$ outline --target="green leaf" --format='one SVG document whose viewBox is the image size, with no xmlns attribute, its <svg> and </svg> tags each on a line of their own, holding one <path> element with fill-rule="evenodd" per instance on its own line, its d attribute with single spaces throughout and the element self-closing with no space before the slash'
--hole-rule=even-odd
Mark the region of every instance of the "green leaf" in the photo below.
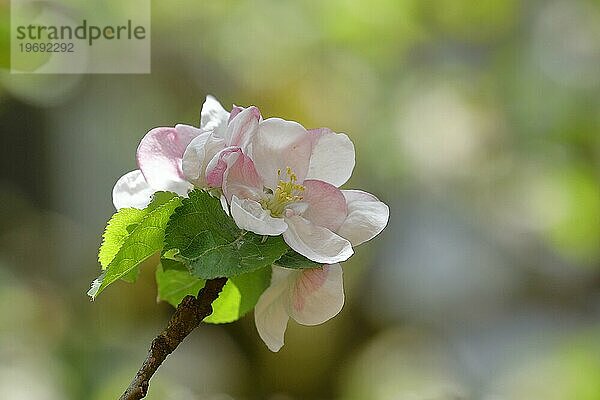
<svg viewBox="0 0 600 400">
<path fill-rule="evenodd" d="M 103 270 L 106 269 L 121 247 L 124 240 L 136 226 L 140 223 L 147 213 L 143 210 L 132 208 L 124 208 L 115 213 L 108 222 L 103 237 L 103 241 L 99 249 L 98 258 Z"/>
<path fill-rule="evenodd" d="M 290 250 L 283 255 L 280 259 L 275 262 L 276 265 L 287 268 L 294 269 L 307 269 L 321 267 L 322 265 L 313 261 L 290 249 Z"/>
<path fill-rule="evenodd" d="M 122 280 L 129 283 L 134 283 L 136 282 L 140 272 L 139 266 L 137 266 L 120 278 Z"/>
<path fill-rule="evenodd" d="M 173 260 L 171 259 L 161 258 L 161 264 L 163 269 L 166 270 L 177 270 L 184 271 L 189 273 L 189 270 L 182 262 Z"/>
<path fill-rule="evenodd" d="M 162 249 L 164 240 L 164 231 L 170 216 L 181 203 L 181 199 L 176 194 L 167 192 L 157 192 L 148 206 L 142 211 L 144 215 L 137 223 L 127 224 L 139 215 L 129 209 L 120 209 L 117 215 L 123 213 L 123 217 L 113 216 L 106 230 L 103 247 L 109 244 L 105 251 L 101 249 L 99 257 L 103 263 L 110 259 L 101 276 L 93 282 L 88 293 L 93 299 L 109 285 L 115 281 L 123 278 L 131 280 L 135 273 L 135 269 L 145 260 Z M 112 226 L 115 221 L 119 221 Z"/>
<path fill-rule="evenodd" d="M 203 321 L 210 323 L 228 323 L 233 322 L 240 318 L 248 312 L 253 309 L 261 295 L 270 284 L 271 274 L 271 268 L 263 268 L 253 272 L 241 275 L 230 277 L 218 298 L 213 303 L 213 313 Z"/>
<path fill-rule="evenodd" d="M 106 269 L 117 253 L 122 246 L 124 240 L 135 228 L 145 216 L 147 214 L 146 210 L 142 210 L 133 208 L 125 208 L 120 210 L 112 216 L 108 223 L 103 236 L 103 241 L 100 247 L 98 255 L 98 260 L 104 270 Z M 139 274 L 139 268 L 136 267 L 127 274 L 120 278 L 127 282 L 131 283 L 136 281 Z"/>
<path fill-rule="evenodd" d="M 175 307 L 188 295 L 196 296 L 201 288 L 204 287 L 205 281 L 191 275 L 187 269 L 166 269 L 164 265 L 165 260 L 161 260 L 161 264 L 157 267 L 155 276 L 156 278 L 158 293 L 158 299 L 166 301 Z"/>
<path fill-rule="evenodd" d="M 260 296 L 269 285 L 270 279 L 270 268 L 264 268 L 253 272 L 229 278 L 218 298 L 212 303 L 214 312 L 203 321 L 210 323 L 227 323 L 235 321 L 254 308 Z M 158 298 L 168 302 L 175 307 L 188 295 L 196 296 L 205 283 L 205 281 L 192 275 L 186 270 L 171 269 L 167 270 L 160 264 L 156 271 L 156 278 L 158 289 Z"/>
<path fill-rule="evenodd" d="M 230 277 L 246 273 L 269 266 L 278 259 L 289 249 L 281 237 L 260 236 L 253 233 L 240 230 L 232 219 L 223 211 L 220 201 L 204 191 L 195 190 L 189 193 L 189 198 L 182 201 L 182 206 L 178 208 L 172 216 L 167 226 L 165 236 L 165 251 L 187 265 L 193 275 L 203 279 L 212 279 L 218 277 Z M 177 249 L 176 254 L 172 249 Z"/>
</svg>

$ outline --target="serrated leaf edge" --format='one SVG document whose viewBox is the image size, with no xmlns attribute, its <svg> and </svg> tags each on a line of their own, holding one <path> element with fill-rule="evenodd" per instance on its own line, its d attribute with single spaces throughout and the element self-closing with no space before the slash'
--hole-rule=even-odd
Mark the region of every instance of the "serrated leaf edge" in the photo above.
<svg viewBox="0 0 600 400">
<path fill-rule="evenodd" d="M 98 253 L 97 260 L 101 265 L 103 270 L 106 270 L 112 261 L 118 253 L 118 250 L 117 252 L 106 265 L 106 267 L 102 266 L 102 261 L 101 263 L 100 256 L 102 247 L 106 244 L 107 238 L 107 234 L 111 226 L 116 223 L 116 218 L 114 217 L 118 215 L 118 212 L 110 218 L 108 222 L 102 235 L 102 241 Z M 127 236 L 128 235 L 124 235 L 118 242 L 119 250 Z M 145 211 L 140 209 L 132 208 L 126 208 L 119 210 L 119 212 L 122 210 L 134 210 L 142 212 Z M 146 212 L 138 222 L 138 224 L 150 213 Z"/>
<path fill-rule="evenodd" d="M 120 248 L 119 250 L 115 255 L 102 274 L 97 278 L 93 281 L 90 290 L 86 293 L 94 300 L 107 286 L 102 287 L 104 277 L 108 271 L 114 260 L 121 250 Z M 175 197 L 146 213 L 146 215 L 140 221 L 134 230 L 129 234 L 131 234 L 137 230 L 139 226 L 143 224 L 143 222 L 155 213 L 175 201 L 181 201 L 181 197 L 176 196 Z M 154 253 L 144 258 L 134 265 L 134 266 L 120 274 L 115 281 L 120 279 L 137 266 L 141 264 L 149 258 L 156 253 Z M 177 206 L 173 212 L 178 208 Z M 123 240 L 125 241 L 126 236 Z"/>
</svg>

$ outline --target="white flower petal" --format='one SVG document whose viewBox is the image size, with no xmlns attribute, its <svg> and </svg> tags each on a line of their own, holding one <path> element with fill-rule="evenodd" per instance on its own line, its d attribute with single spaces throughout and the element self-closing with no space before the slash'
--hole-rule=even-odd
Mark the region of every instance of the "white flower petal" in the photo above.
<svg viewBox="0 0 600 400">
<path fill-rule="evenodd" d="M 193 139 L 187 147 L 182 158 L 182 170 L 186 179 L 192 182 L 197 182 L 203 174 L 201 173 L 205 158 L 205 149 L 206 143 L 212 132 L 204 132 Z"/>
<path fill-rule="evenodd" d="M 222 187 L 223 183 L 223 178 L 228 166 L 233 164 L 241 154 L 241 148 L 234 146 L 230 147 L 227 147 L 217 153 L 208 163 L 206 167 L 206 181 L 209 187 Z"/>
<path fill-rule="evenodd" d="M 312 145 L 308 131 L 298 123 L 277 118 L 270 118 L 261 122 L 252 142 L 251 157 L 254 161 L 257 170 L 267 187 L 274 189 L 279 181 L 278 170 L 282 179 L 287 181 L 286 170 L 288 166 L 296 176 L 299 183 L 303 181 L 308 170 Z"/>
<path fill-rule="evenodd" d="M 205 132 L 203 130 L 193 126 L 185 124 L 175 124 L 175 129 L 180 137 L 188 137 L 193 139 L 194 138 L 200 135 Z"/>
<path fill-rule="evenodd" d="M 248 199 L 259 200 L 263 193 L 263 183 L 255 168 L 253 161 L 238 148 L 235 153 L 226 158 L 224 162 L 226 165 L 224 173 L 223 171 L 222 184 L 223 192 L 229 201 L 234 195 L 241 199 Z"/>
<path fill-rule="evenodd" d="M 130 208 L 130 207 L 142 209 L 146 207 L 150 203 L 152 195 L 155 191 L 149 186 L 140 170 L 134 170 L 122 176 L 116 183 L 113 189 L 112 195 L 114 207 L 118 210 L 122 208 Z"/>
<path fill-rule="evenodd" d="M 340 133 L 336 133 L 326 128 L 321 128 L 309 131 L 311 135 L 315 135 L 310 163 L 306 179 L 313 179 L 325 181 L 337 187 L 343 185 L 351 177 L 355 164 L 355 150 L 352 142 L 347 135 Z"/>
<path fill-rule="evenodd" d="M 289 288 L 287 277 L 292 271 L 274 267 L 272 275 L 271 284 L 260 297 L 254 309 L 255 323 L 260 337 L 271 351 L 276 352 L 280 350 L 284 343 L 284 336 L 289 317 L 285 307 L 285 296 Z"/>
<path fill-rule="evenodd" d="M 239 228 L 261 235 L 265 235 L 276 236 L 281 234 L 287 230 L 288 226 L 282 218 L 273 218 L 268 210 L 263 209 L 259 203 L 253 200 L 247 199 L 241 200 L 233 195 L 231 203 L 231 214 L 236 223 Z"/>
<path fill-rule="evenodd" d="M 313 261 L 324 264 L 332 264 L 346 260 L 354 253 L 350 242 L 334 233 L 328 229 L 317 225 L 297 215 L 292 215 L 284 218 L 288 225 L 288 229 L 283 235 L 285 241 L 292 249 Z"/>
<path fill-rule="evenodd" d="M 297 270 L 288 279 L 293 278 L 290 288 L 287 307 L 288 314 L 297 322 L 303 325 L 317 325 L 325 322 L 337 315 L 342 309 L 344 302 L 344 295 L 342 269 L 339 263 L 331 265 L 325 265 L 320 268 Z"/>
<path fill-rule="evenodd" d="M 206 131 L 214 131 L 215 136 L 218 137 L 223 138 L 225 134 L 230 114 L 222 106 L 213 96 L 208 95 L 202 107 L 201 113 L 200 128 Z"/>
<path fill-rule="evenodd" d="M 221 195 L 219 201 L 220 199 L 221 206 L 225 213 L 229 216 L 230 216 L 230 212 L 228 202 L 227 204 L 227 200 L 224 195 Z"/>
<path fill-rule="evenodd" d="M 277 351 L 284 345 L 284 335 L 289 317 L 304 325 L 316 325 L 327 321 L 339 313 L 344 303 L 344 298 L 342 268 L 339 264 L 334 264 L 306 270 L 296 270 L 273 266 L 271 284 L 260 297 L 255 308 L 255 322 L 260 336 L 271 351 Z"/>
<path fill-rule="evenodd" d="M 380 233 L 386 227 L 389 217 L 389 207 L 371 194 L 357 190 L 341 190 L 346 199 L 348 207 L 348 214 L 344 222 L 337 232 L 338 234 L 351 242 L 354 247 L 371 239 Z"/>
<path fill-rule="evenodd" d="M 207 187 L 206 176 L 206 169 L 208 164 L 220 151 L 224 149 L 224 139 L 215 137 L 211 132 L 205 132 L 193 139 L 187 147 L 183 156 L 182 165 L 182 169 L 185 177 L 197 187 Z"/>
<path fill-rule="evenodd" d="M 251 106 L 240 111 L 230 122 L 227 129 L 226 140 L 228 146 L 239 146 L 244 151 L 256 133 L 261 115 L 257 107 Z"/>
<path fill-rule="evenodd" d="M 233 118 L 235 118 L 240 112 L 244 110 L 244 108 L 240 106 L 238 106 L 234 104 L 230 113 L 228 122 L 231 122 Z"/>
<path fill-rule="evenodd" d="M 287 205 L 285 209 L 286 215 L 290 216 L 293 215 L 302 215 L 308 210 L 309 204 L 301 201 L 299 202 L 292 203 Z"/>
<path fill-rule="evenodd" d="M 138 147 L 136 156 L 138 165 L 149 185 L 155 190 L 161 190 L 172 191 L 182 195 L 186 195 L 191 186 L 185 179 L 181 169 L 182 159 L 187 146 L 194 138 L 197 132 L 187 129 L 181 129 L 160 127 L 153 129 L 147 133 L 141 141 Z"/>
<path fill-rule="evenodd" d="M 346 200 L 340 189 L 329 183 L 317 180 L 306 180 L 302 183 L 305 188 L 302 195 L 302 201 L 308 204 L 308 209 L 301 215 L 305 218 L 313 223 L 326 228 L 334 232 L 338 230 L 346 218 L 347 214 L 347 209 Z"/>
</svg>

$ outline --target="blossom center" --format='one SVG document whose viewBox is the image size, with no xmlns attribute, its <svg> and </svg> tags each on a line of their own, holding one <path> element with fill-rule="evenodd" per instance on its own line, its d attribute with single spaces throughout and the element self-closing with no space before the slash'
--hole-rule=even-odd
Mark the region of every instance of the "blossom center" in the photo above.
<svg viewBox="0 0 600 400">
<path fill-rule="evenodd" d="M 305 189 L 305 187 L 297 183 L 297 177 L 293 172 L 291 168 L 287 166 L 286 171 L 286 180 L 281 179 L 282 172 L 279 168 L 277 172 L 279 180 L 277 185 L 274 190 L 267 189 L 265 197 L 261 201 L 261 205 L 265 208 L 271 211 L 271 215 L 277 217 L 281 217 L 287 205 L 302 200 L 302 195 Z"/>
</svg>

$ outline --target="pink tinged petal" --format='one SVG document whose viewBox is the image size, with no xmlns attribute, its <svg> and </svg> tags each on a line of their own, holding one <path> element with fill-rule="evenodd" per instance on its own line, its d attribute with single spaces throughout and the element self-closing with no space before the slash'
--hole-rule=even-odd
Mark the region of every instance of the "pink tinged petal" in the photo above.
<svg viewBox="0 0 600 400">
<path fill-rule="evenodd" d="M 236 158 L 231 157 L 227 159 L 227 167 L 223 175 L 222 185 L 223 191 L 227 199 L 231 200 L 232 196 L 234 195 L 241 199 L 247 199 L 259 200 L 263 193 L 263 183 L 255 168 L 253 161 L 238 149 Z"/>
<path fill-rule="evenodd" d="M 355 164 L 355 154 L 354 145 L 347 135 L 340 133 L 336 133 L 327 128 L 320 128 L 309 131 L 312 136 L 313 142 L 312 154 L 306 179 L 313 179 L 325 181 L 337 187 L 343 185 L 351 177 Z"/>
<path fill-rule="evenodd" d="M 190 187 L 188 183 L 184 178 L 181 165 L 183 156 L 187 146 L 193 139 L 196 132 L 187 129 L 165 128 L 155 128 L 148 132 L 139 144 L 137 151 L 137 161 L 138 165 L 150 187 L 156 190 L 162 190 L 173 191 L 184 196 Z"/>
<path fill-rule="evenodd" d="M 209 95 L 206 99 L 202 107 L 201 113 L 200 128 L 206 131 L 214 131 L 215 136 L 222 138 L 225 136 L 229 114 L 215 98 Z"/>
<path fill-rule="evenodd" d="M 258 172 L 267 187 L 274 189 L 279 181 L 278 170 L 281 171 L 281 179 L 286 180 L 286 170 L 289 166 L 296 176 L 299 183 L 303 181 L 308 170 L 312 145 L 310 136 L 304 127 L 297 123 L 277 118 L 269 118 L 260 123 L 256 134 L 252 142 L 252 152 L 250 156 L 254 161 Z"/>
<path fill-rule="evenodd" d="M 187 180 L 199 187 L 206 187 L 207 185 L 205 173 L 207 165 L 216 154 L 224 148 L 224 139 L 214 137 L 213 132 L 205 132 L 192 140 L 185 150 L 182 162 L 182 171 Z"/>
<path fill-rule="evenodd" d="M 229 118 L 229 122 L 242 111 L 243 111 L 244 108 L 239 106 L 237 106 L 234 104 L 230 113 Z"/>
<path fill-rule="evenodd" d="M 276 352 L 280 350 L 284 343 L 284 336 L 289 318 L 285 304 L 285 298 L 289 290 L 288 277 L 294 271 L 281 268 L 273 267 L 271 285 L 263 292 L 256 305 L 254 311 L 255 323 L 260 337 L 271 351 Z"/>
<path fill-rule="evenodd" d="M 206 170 L 206 180 L 209 186 L 214 187 L 221 187 L 223 183 L 223 176 L 228 166 L 228 162 L 233 164 L 241 153 L 240 147 L 227 147 L 215 155 L 208 164 Z"/>
<path fill-rule="evenodd" d="M 231 215 L 239 228 L 261 235 L 278 236 L 287 230 L 288 226 L 282 218 L 274 218 L 270 216 L 270 211 L 263 209 L 259 203 L 253 200 L 247 199 L 241 199 L 233 195 L 231 202 Z"/>
<path fill-rule="evenodd" d="M 252 139 L 257 130 L 260 118 L 260 112 L 257 107 L 252 106 L 242 110 L 233 118 L 231 120 L 227 129 L 226 139 L 228 146 L 238 146 L 245 149 Z"/>
<path fill-rule="evenodd" d="M 288 314 L 297 322 L 303 325 L 317 325 L 325 322 L 337 315 L 342 309 L 344 302 L 344 295 L 342 269 L 339 263 L 331 265 L 325 265 L 320 268 L 307 269 L 294 272 L 293 279 L 290 286 L 289 299 L 287 306 Z"/>
<path fill-rule="evenodd" d="M 130 208 L 130 207 L 142 209 L 146 207 L 150 203 L 151 197 L 154 192 L 149 186 L 140 170 L 134 170 L 122 176 L 116 183 L 113 189 L 112 195 L 114 207 L 118 210 L 122 208 Z"/>
<path fill-rule="evenodd" d="M 388 222 L 389 216 L 389 207 L 371 194 L 357 190 L 341 190 L 346 199 L 348 208 L 348 215 L 342 225 L 337 232 L 338 234 L 351 242 L 354 247 L 369 240 L 378 235 L 384 229 Z"/>
<path fill-rule="evenodd" d="M 205 132 L 205 131 L 196 127 L 184 124 L 178 124 L 174 126 L 176 131 L 179 137 L 184 138 L 189 138 L 189 142 L 195 138 Z"/>
<path fill-rule="evenodd" d="M 340 190 L 332 184 L 317 180 L 306 180 L 302 183 L 305 188 L 302 201 L 308 204 L 308 208 L 303 215 L 304 218 L 315 224 L 326 228 L 334 232 L 338 230 L 346 218 L 347 214 L 347 210 L 346 199 Z"/>
<path fill-rule="evenodd" d="M 288 229 L 283 235 L 285 241 L 292 249 L 313 261 L 324 264 L 332 264 L 346 260 L 354 253 L 350 242 L 334 233 L 328 229 L 317 225 L 297 215 L 291 216 L 286 216 L 285 220 L 288 225 Z"/>
</svg>

